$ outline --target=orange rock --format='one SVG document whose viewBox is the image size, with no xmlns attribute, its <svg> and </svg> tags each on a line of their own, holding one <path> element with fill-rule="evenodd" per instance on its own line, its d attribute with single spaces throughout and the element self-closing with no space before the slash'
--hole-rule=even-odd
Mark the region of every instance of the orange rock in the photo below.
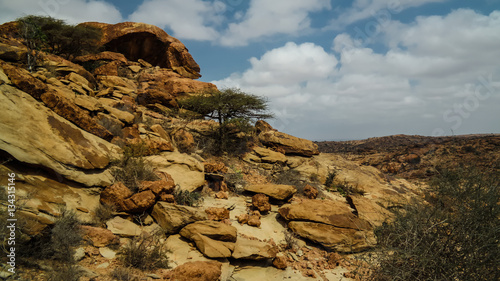
<svg viewBox="0 0 500 281">
<path fill-rule="evenodd" d="M 273 261 L 273 266 L 279 269 L 286 269 L 287 267 L 287 260 L 286 256 L 282 253 L 278 253 Z"/>
<path fill-rule="evenodd" d="M 222 273 L 221 269 L 222 265 L 220 262 L 212 261 L 198 261 L 196 262 L 188 262 L 182 265 L 177 267 L 163 276 L 164 280 L 187 281 L 218 281 Z"/>
<path fill-rule="evenodd" d="M 229 219 L 230 213 L 231 212 L 227 209 L 226 208 L 210 207 L 211 208 L 207 208 L 205 211 L 209 220 L 220 221 L 222 221 L 226 219 Z"/>
<path fill-rule="evenodd" d="M 304 189 L 304 194 L 307 198 L 312 199 L 316 199 L 318 195 L 318 190 L 314 187 L 308 184 L 307 184 Z"/>
<path fill-rule="evenodd" d="M 228 169 L 224 163 L 220 162 L 215 162 L 217 163 L 204 163 L 204 169 L 206 173 L 227 173 Z"/>
<path fill-rule="evenodd" d="M 218 199 L 228 199 L 228 193 L 225 191 L 219 191 L 219 192 L 215 194 L 215 198 Z"/>
<path fill-rule="evenodd" d="M 119 208 L 121 203 L 122 202 L 126 199 L 133 195 L 133 192 L 128 188 L 121 182 L 118 182 L 113 185 L 108 187 L 101 192 L 100 197 L 100 203 L 105 204 Z"/>
<path fill-rule="evenodd" d="M 154 205 L 156 201 L 156 197 L 151 190 L 147 190 L 147 191 L 140 192 L 135 194 L 129 198 L 122 202 L 121 207 L 122 211 L 134 213 L 138 213 L 143 212 L 148 209 Z"/>
<path fill-rule="evenodd" d="M 167 174 L 168 175 L 168 179 L 164 179 L 156 181 L 141 181 L 139 190 L 142 191 L 151 190 L 157 197 L 162 193 L 166 194 L 170 194 L 174 191 L 175 187 L 175 185 L 174 181 L 171 176 Z"/>
<path fill-rule="evenodd" d="M 260 218 L 260 216 L 255 215 L 251 215 L 249 218 L 247 223 L 249 226 L 260 227 L 261 223 Z"/>
<path fill-rule="evenodd" d="M 249 215 L 247 214 L 241 214 L 241 215 L 236 217 L 236 218 L 238 222 L 238 223 L 243 224 L 247 223 L 249 219 Z"/>
<path fill-rule="evenodd" d="M 82 235 L 85 240 L 91 240 L 93 247 L 105 247 L 109 245 L 114 245 L 120 243 L 119 237 L 113 234 L 110 230 L 102 228 L 94 227 L 85 225 L 81 225 L 80 228 L 82 231 Z"/>
<path fill-rule="evenodd" d="M 252 197 L 252 205 L 256 208 L 261 212 L 269 212 L 271 209 L 271 205 L 269 202 L 269 197 L 263 194 L 257 194 Z"/>
</svg>

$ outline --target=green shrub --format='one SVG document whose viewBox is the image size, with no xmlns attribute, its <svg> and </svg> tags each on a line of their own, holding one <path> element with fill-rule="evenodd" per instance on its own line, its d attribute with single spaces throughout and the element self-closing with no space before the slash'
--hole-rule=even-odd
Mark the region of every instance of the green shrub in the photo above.
<svg viewBox="0 0 500 281">
<path fill-rule="evenodd" d="M 121 252 L 121 261 L 127 266 L 145 270 L 149 270 L 159 268 L 168 268 L 168 261 L 167 252 L 165 245 L 161 240 L 161 235 L 159 233 L 152 235 L 146 234 L 133 238 L 130 242 Z"/>
<path fill-rule="evenodd" d="M 175 202 L 178 204 L 182 205 L 191 206 L 198 206 L 203 200 L 203 199 L 200 193 L 196 192 L 192 192 L 185 190 L 180 190 L 178 187 L 177 189 L 174 193 Z"/>
<path fill-rule="evenodd" d="M 480 171 L 474 168 L 469 167 L 446 171 L 441 170 L 439 176 L 432 181 L 430 190 L 426 195 L 427 203 L 416 202 L 397 212 L 394 220 L 382 226 L 375 231 L 381 253 L 373 270 L 371 280 L 498 280 L 500 276 L 500 178 L 495 170 L 489 171 Z"/>
</svg>

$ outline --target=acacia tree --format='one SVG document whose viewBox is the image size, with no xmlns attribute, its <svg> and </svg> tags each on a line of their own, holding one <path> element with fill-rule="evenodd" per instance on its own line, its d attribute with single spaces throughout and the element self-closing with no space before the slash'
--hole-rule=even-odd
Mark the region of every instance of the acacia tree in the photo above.
<svg viewBox="0 0 500 281">
<path fill-rule="evenodd" d="M 236 134 L 242 132 L 248 132 L 251 126 L 251 121 L 262 119 L 273 118 L 272 114 L 268 112 L 268 107 L 267 100 L 263 97 L 243 92 L 239 89 L 235 88 L 228 88 L 221 90 L 211 91 L 182 100 L 179 103 L 182 108 L 195 112 L 206 118 L 216 120 L 219 124 L 218 128 L 215 133 L 215 137 L 218 146 L 217 153 L 225 151 L 231 146 L 231 142 L 237 139 Z"/>
</svg>

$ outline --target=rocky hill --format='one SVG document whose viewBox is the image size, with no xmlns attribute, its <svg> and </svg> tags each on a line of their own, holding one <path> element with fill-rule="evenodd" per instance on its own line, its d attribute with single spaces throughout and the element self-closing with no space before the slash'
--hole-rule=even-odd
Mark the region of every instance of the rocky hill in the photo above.
<svg viewBox="0 0 500 281">
<path fill-rule="evenodd" d="M 376 243 L 373 230 L 391 216 L 389 209 L 404 204 L 420 192 L 416 186 L 401 178 L 389 178 L 377 168 L 385 169 L 374 162 L 369 165 L 341 154 L 321 153 L 313 142 L 277 131 L 262 120 L 255 125 L 255 140 L 243 156 L 212 156 L 205 145 L 209 132 L 218 126 L 216 122 L 200 119 L 185 119 L 177 105 L 179 99 L 217 89 L 213 84 L 198 81 L 200 68 L 182 43 L 155 26 L 138 23 L 103 24 L 84 23 L 102 30 L 99 53 L 73 57 L 70 61 L 50 53 L 38 52 L 39 64 L 33 72 L 27 71 L 26 58 L 29 51 L 16 32 L 16 22 L 0 25 L 0 184 L 4 190 L 1 208 L 6 223 L 8 213 L 17 219 L 16 231 L 2 236 L 14 235 L 16 243 L 15 271 L 3 255 L 1 277 L 13 280 L 71 280 L 53 278 L 69 271 L 71 276 L 82 276 L 81 280 L 345 280 L 356 276 L 348 271 L 360 265 L 349 255 L 371 249 Z M 64 248 L 52 249 L 51 256 L 58 252 L 66 258 L 39 257 L 39 245 L 51 246 L 68 240 L 73 232 L 82 233 L 82 243 L 70 243 L 65 253 Z M 431 148 L 403 145 L 409 149 L 403 161 L 418 162 Z M 60 230 L 69 212 L 73 212 L 78 220 L 76 228 Z M 479 138 L 478 142 L 487 141 L 494 151 L 498 151 L 498 137 L 489 139 Z M 402 148 L 385 152 L 399 158 Z M 138 261 L 142 255 L 148 258 L 146 265 Z M 169 264 L 150 262 L 163 261 L 166 256 Z M 323 184 L 328 180 L 339 186 Z M 351 187 L 348 192 L 340 187 Z"/>
</svg>

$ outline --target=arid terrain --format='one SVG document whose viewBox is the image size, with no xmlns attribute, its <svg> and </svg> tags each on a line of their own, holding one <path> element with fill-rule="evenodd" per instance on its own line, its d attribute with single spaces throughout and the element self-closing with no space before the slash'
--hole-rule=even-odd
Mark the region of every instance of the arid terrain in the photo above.
<svg viewBox="0 0 500 281">
<path fill-rule="evenodd" d="M 437 167 L 457 165 L 462 162 L 488 167 L 500 160 L 500 135 L 477 135 L 434 138 L 402 135 L 356 141 L 316 143 L 277 131 L 264 121 L 258 121 L 247 136 L 250 140 L 238 154 L 233 151 L 213 155 L 211 133 L 220 126 L 216 121 L 189 117 L 177 103 L 183 99 L 217 89 L 215 85 L 198 81 L 200 68 L 183 44 L 157 27 L 138 23 L 117 24 L 83 23 L 102 31 L 98 52 L 79 56 L 66 56 L 28 49 L 14 22 L 0 26 L 0 185 L 4 191 L 2 195 L 2 227 L 12 218 L 17 219 L 15 228 L 11 233 L 3 232 L 4 248 L 0 278 L 7 280 L 200 280 L 208 281 L 287 280 L 364 280 L 370 266 L 356 258 L 377 246 L 374 230 L 393 217 L 391 210 L 422 198 L 421 194 Z M 34 70 L 28 71 L 27 54 L 36 55 L 38 60 Z M 10 236 L 15 240 L 14 251 L 7 244 Z M 14 259 L 7 257 L 13 251 Z"/>
</svg>

